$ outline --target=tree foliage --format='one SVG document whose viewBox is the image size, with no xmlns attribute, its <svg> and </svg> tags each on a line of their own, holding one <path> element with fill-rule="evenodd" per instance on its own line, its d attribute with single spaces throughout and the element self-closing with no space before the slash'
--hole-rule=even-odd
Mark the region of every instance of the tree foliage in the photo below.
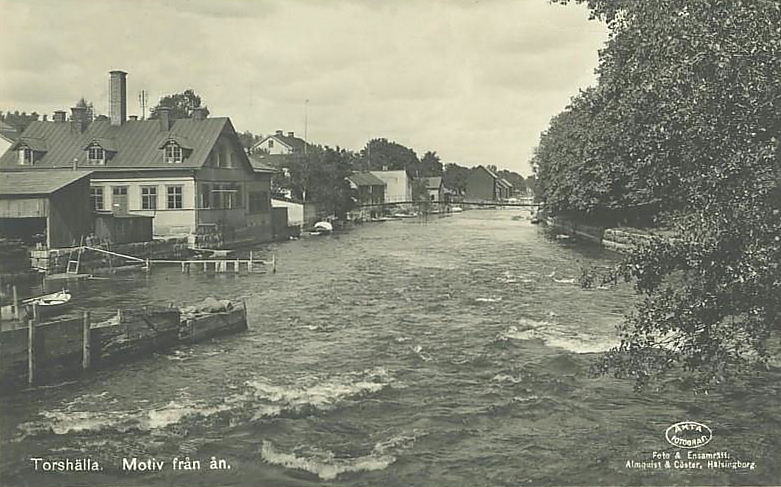
<svg viewBox="0 0 781 487">
<path fill-rule="evenodd" d="M 466 190 L 466 181 L 471 171 L 469 168 L 461 166 L 455 163 L 447 163 L 443 173 L 443 183 L 445 187 L 460 194 L 464 194 Z"/>
<path fill-rule="evenodd" d="M 377 138 L 369 141 L 361 151 L 360 156 L 360 166 L 362 170 L 376 171 L 387 170 L 407 170 L 413 175 L 417 174 L 420 168 L 420 161 L 414 150 L 392 141 L 382 138 Z"/>
<path fill-rule="evenodd" d="M 553 212 L 572 212 L 605 220 L 665 224 L 673 231 L 665 238 L 656 238 L 632 253 L 612 277 L 633 278 L 642 300 L 621 327 L 622 343 L 601 362 L 602 370 L 631 375 L 641 385 L 675 368 L 690 371 L 707 382 L 721 380 L 747 363 L 763 362 L 770 333 L 779 329 L 781 312 L 781 222 L 779 216 L 781 114 L 781 5 L 775 1 L 706 0 L 637 2 L 629 0 L 577 0 L 588 5 L 594 17 L 607 22 L 611 35 L 600 55 L 597 86 L 580 92 L 542 135 L 533 159 L 539 195 Z"/>
<path fill-rule="evenodd" d="M 152 108 L 149 118 L 154 119 L 158 118 L 157 111 L 160 107 L 167 107 L 171 109 L 169 116 L 174 119 L 187 118 L 191 118 L 193 108 L 198 108 L 202 106 L 202 100 L 200 96 L 195 93 L 193 89 L 188 89 L 183 92 L 167 95 L 161 98 L 158 104 Z M 207 113 L 208 115 L 208 108 L 206 108 Z"/>
</svg>

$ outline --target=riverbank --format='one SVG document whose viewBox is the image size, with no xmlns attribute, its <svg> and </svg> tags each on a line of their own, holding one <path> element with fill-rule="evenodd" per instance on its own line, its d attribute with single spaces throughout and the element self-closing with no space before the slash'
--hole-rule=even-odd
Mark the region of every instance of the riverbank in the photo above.
<svg viewBox="0 0 781 487">
<path fill-rule="evenodd" d="M 661 235 L 650 230 L 627 227 L 611 227 L 595 225 L 581 222 L 561 216 L 549 217 L 541 220 L 547 225 L 564 234 L 577 237 L 585 241 L 598 244 L 609 250 L 621 253 L 627 253 L 653 238 Z"/>
</svg>

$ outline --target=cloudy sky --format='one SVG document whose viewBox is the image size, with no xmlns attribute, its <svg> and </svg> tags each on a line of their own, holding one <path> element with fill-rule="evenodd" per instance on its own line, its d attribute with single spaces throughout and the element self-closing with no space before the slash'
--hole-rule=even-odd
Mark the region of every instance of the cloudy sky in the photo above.
<svg viewBox="0 0 781 487">
<path fill-rule="evenodd" d="M 47 113 L 70 107 L 82 96 L 93 102 L 98 112 L 107 113 L 108 70 L 121 69 L 128 72 L 128 114 L 139 114 L 138 91 L 147 90 L 151 106 L 163 95 L 194 88 L 216 116 L 230 116 L 237 130 L 268 134 L 278 129 L 304 134 L 306 113 L 309 141 L 359 150 L 369 138 L 384 137 L 414 149 L 421 156 L 427 150 L 436 151 L 444 161 L 469 166 L 488 163 L 530 175 L 529 160 L 542 130 L 578 90 L 593 83 L 598 51 L 608 36 L 604 25 L 590 20 L 584 7 L 549 4 L 546 0 L 219 0 L 0 0 L 3 33 L 0 45 L 0 109 Z"/>
</svg>

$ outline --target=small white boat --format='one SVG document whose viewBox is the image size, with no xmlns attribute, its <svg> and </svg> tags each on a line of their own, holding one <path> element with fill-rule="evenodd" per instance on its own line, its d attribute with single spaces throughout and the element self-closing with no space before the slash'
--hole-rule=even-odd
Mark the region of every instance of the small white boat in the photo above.
<svg viewBox="0 0 781 487">
<path fill-rule="evenodd" d="M 32 316 L 32 312 L 33 305 L 37 305 L 39 317 L 46 317 L 55 316 L 63 312 L 66 307 L 69 306 L 72 296 L 68 291 L 63 289 L 62 291 L 27 299 L 22 301 L 28 308 L 28 316 Z"/>
<path fill-rule="evenodd" d="M 452 207 L 451 210 L 454 213 L 458 213 L 463 212 L 463 208 L 456 206 L 454 207 Z"/>
<path fill-rule="evenodd" d="M 313 227 L 309 232 L 310 235 L 325 235 L 329 234 L 333 232 L 333 227 L 331 223 L 324 221 L 316 222 Z"/>
</svg>

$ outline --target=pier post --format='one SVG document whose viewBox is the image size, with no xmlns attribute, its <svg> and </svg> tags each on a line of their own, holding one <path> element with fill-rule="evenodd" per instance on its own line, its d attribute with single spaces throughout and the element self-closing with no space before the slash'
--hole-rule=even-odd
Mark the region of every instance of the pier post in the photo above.
<svg viewBox="0 0 781 487">
<path fill-rule="evenodd" d="M 20 316 L 19 309 L 19 305 L 18 294 L 16 285 L 12 285 L 13 301 L 13 315 L 14 319 L 18 320 Z"/>
<path fill-rule="evenodd" d="M 252 250 L 250 250 L 249 255 L 249 259 L 247 265 L 248 273 L 252 273 L 253 271 L 253 254 Z"/>
<path fill-rule="evenodd" d="M 36 379 L 36 325 L 39 312 L 37 303 L 33 303 L 33 315 L 32 319 L 28 320 L 28 384 L 33 385 Z"/>
<path fill-rule="evenodd" d="M 235 262 L 235 270 L 234 268 L 235 273 L 239 273 L 240 271 L 240 261 L 238 258 Z"/>
<path fill-rule="evenodd" d="M 90 311 L 85 311 L 83 317 L 83 336 L 82 359 L 82 369 L 85 370 L 90 368 L 91 362 L 91 331 L 90 333 L 91 325 L 91 318 Z"/>
<path fill-rule="evenodd" d="M 276 262 L 276 258 L 275 254 L 272 254 L 272 273 L 276 273 L 277 267 Z"/>
<path fill-rule="evenodd" d="M 182 261 L 181 266 L 181 272 L 184 273 L 185 273 L 185 263 L 186 262 Z"/>
</svg>

